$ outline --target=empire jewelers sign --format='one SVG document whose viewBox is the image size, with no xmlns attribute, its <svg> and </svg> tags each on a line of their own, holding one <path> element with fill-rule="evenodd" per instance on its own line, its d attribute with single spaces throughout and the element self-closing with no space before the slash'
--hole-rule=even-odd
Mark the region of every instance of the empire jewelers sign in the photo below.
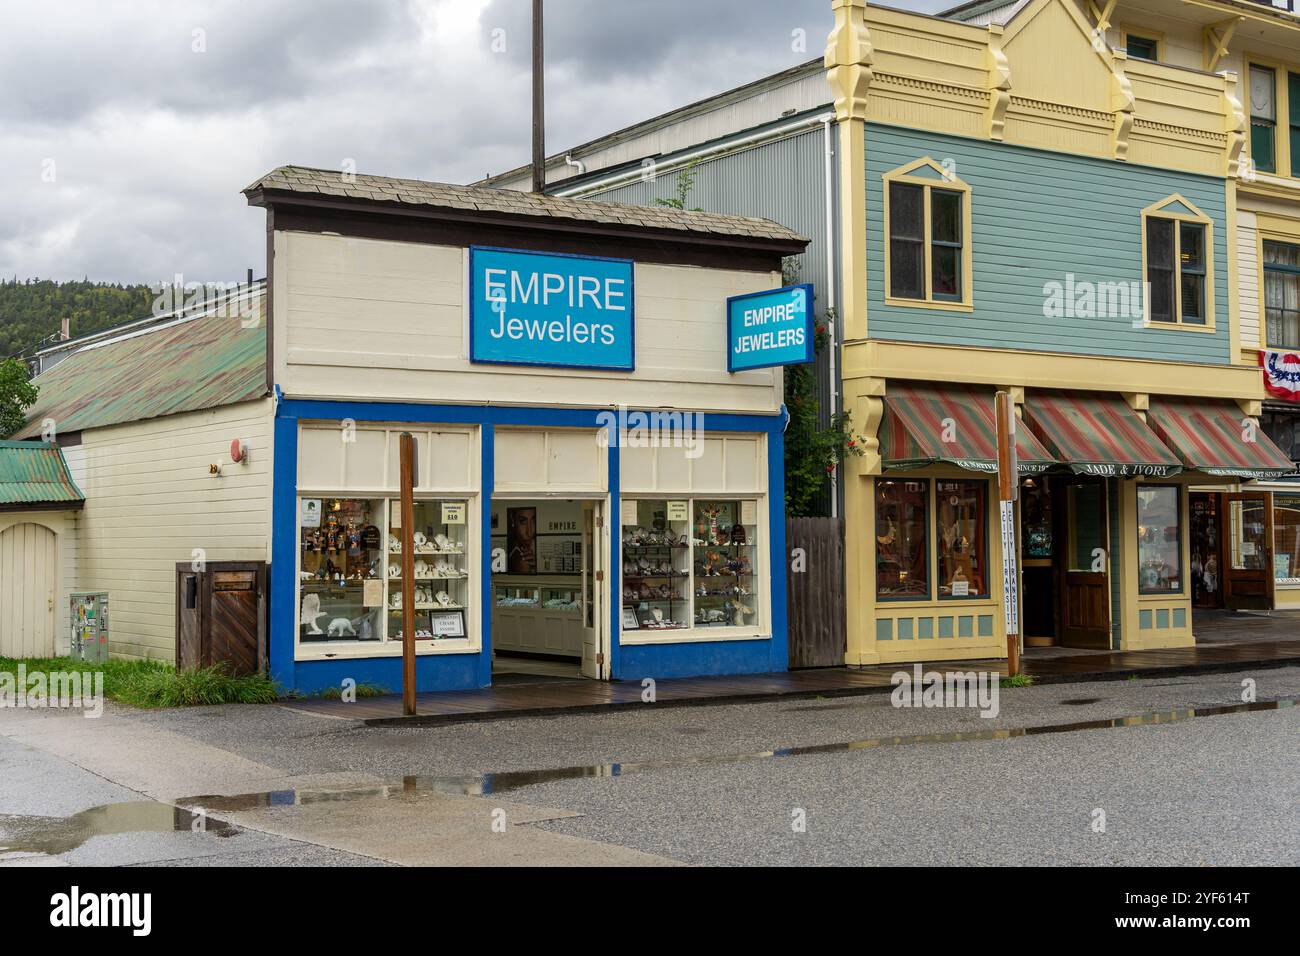
<svg viewBox="0 0 1300 956">
<path fill-rule="evenodd" d="M 472 362 L 631 371 L 635 368 L 633 261 L 484 247 L 469 248 L 470 293 L 470 358 Z"/>
<path fill-rule="evenodd" d="M 813 287 L 809 283 L 727 298 L 728 372 L 734 372 L 777 366 L 814 362 Z"/>
</svg>

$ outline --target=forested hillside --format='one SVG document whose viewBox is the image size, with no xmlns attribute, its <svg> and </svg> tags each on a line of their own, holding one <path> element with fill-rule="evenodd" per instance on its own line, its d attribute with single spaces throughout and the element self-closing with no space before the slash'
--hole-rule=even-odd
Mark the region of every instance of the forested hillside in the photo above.
<svg viewBox="0 0 1300 956">
<path fill-rule="evenodd" d="M 123 285 L 85 281 L 17 280 L 0 280 L 0 360 L 20 353 L 28 354 L 50 335 L 57 339 L 61 318 L 71 319 L 71 333 L 75 337 L 149 315 L 155 295 L 147 285 Z"/>
</svg>

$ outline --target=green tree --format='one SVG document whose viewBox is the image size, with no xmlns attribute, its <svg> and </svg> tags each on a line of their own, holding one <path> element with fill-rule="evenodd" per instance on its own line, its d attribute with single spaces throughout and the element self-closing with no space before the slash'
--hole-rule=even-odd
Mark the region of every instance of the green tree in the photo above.
<svg viewBox="0 0 1300 956">
<path fill-rule="evenodd" d="M 6 438 L 20 429 L 26 422 L 26 410 L 37 400 L 38 388 L 29 381 L 26 363 L 13 359 L 0 362 L 0 438 Z"/>
<path fill-rule="evenodd" d="M 829 478 L 848 456 L 863 456 L 862 441 L 852 430 L 851 417 L 848 412 L 836 413 L 824 429 L 819 423 L 820 403 L 817 397 L 816 364 L 786 366 L 784 370 L 784 400 L 790 419 L 785 431 L 785 451 L 784 464 L 786 513 L 788 517 L 819 516 L 822 512 L 818 502 Z M 814 339 L 817 354 L 821 354 L 829 345 L 828 321 L 833 320 L 833 311 L 829 310 L 816 321 Z"/>
</svg>

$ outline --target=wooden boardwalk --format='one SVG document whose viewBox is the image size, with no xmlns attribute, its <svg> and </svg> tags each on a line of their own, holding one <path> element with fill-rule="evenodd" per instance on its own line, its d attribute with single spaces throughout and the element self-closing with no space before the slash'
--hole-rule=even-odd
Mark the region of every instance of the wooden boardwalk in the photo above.
<svg viewBox="0 0 1300 956">
<path fill-rule="evenodd" d="M 353 703 L 322 699 L 288 700 L 281 705 L 313 714 L 376 723 L 443 723 L 602 711 L 643 706 L 641 683 L 553 679 L 535 683 L 511 683 L 470 691 L 427 692 L 417 695 L 417 716 L 403 717 L 400 695 L 363 698 Z M 1067 656 L 1025 657 L 1023 669 L 1039 683 L 1056 683 L 1276 667 L 1300 663 L 1300 639 L 1236 643 L 1180 649 L 1091 653 Z M 850 696 L 891 690 L 891 676 L 899 670 L 911 670 L 911 663 L 857 668 L 844 667 L 737 676 L 666 679 L 655 682 L 655 705 L 701 705 L 792 698 Z M 1007 671 L 1004 659 L 922 664 L 927 671 Z"/>
</svg>

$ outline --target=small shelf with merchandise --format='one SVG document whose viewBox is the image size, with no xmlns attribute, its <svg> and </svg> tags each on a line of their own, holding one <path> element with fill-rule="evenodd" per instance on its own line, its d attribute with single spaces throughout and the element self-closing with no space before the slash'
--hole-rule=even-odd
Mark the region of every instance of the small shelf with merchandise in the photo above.
<svg viewBox="0 0 1300 956">
<path fill-rule="evenodd" d="M 466 524 L 446 520 L 450 517 L 465 515 L 465 503 L 436 500 L 419 500 L 414 503 L 412 540 L 415 634 L 417 640 L 461 639 L 467 636 L 465 618 L 469 600 L 469 572 L 466 560 Z M 405 609 L 403 603 L 403 560 L 400 501 L 391 501 L 390 506 L 390 524 L 386 545 L 386 598 L 389 640 L 402 640 Z"/>
<path fill-rule="evenodd" d="M 621 602 L 624 609 L 624 629 L 667 630 L 687 629 L 690 625 L 690 545 L 688 520 L 669 520 L 669 502 L 644 500 L 636 502 L 637 523 L 623 525 L 621 541 Z M 629 613 L 635 617 L 635 628 L 628 617 Z"/>
<path fill-rule="evenodd" d="M 382 621 L 378 606 L 366 604 L 367 584 L 372 595 L 382 594 L 383 551 L 379 527 L 382 523 L 383 502 L 361 499 L 318 499 L 306 498 L 300 507 L 303 517 L 299 535 L 299 639 L 306 644 L 334 641 L 382 641 Z"/>
<path fill-rule="evenodd" d="M 693 625 L 698 628 L 742 627 L 756 624 L 756 596 L 757 530 L 756 515 L 750 514 L 748 524 L 744 520 L 746 510 L 754 511 L 753 502 L 696 500 L 694 504 L 692 543 L 694 579 Z"/>
</svg>

